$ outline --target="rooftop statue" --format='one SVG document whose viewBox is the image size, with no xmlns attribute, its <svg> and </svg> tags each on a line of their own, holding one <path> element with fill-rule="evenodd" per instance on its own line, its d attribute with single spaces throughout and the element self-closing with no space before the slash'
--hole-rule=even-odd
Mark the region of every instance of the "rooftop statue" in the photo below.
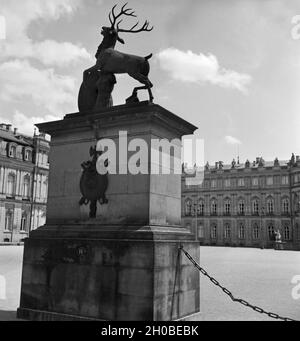
<svg viewBox="0 0 300 341">
<path fill-rule="evenodd" d="M 145 20 L 145 23 L 138 29 L 139 21 L 129 29 L 123 29 L 119 27 L 123 19 L 119 19 L 123 16 L 132 17 L 136 17 L 135 13 L 132 9 L 126 8 L 127 2 L 121 9 L 120 13 L 116 15 L 115 10 L 117 5 L 114 6 L 109 14 L 109 18 L 111 25 L 110 27 L 103 27 L 101 32 L 103 39 L 97 50 L 96 56 L 96 64 L 92 67 L 84 71 L 83 76 L 83 82 L 80 89 L 78 101 L 79 111 L 84 111 L 93 110 L 111 107 L 113 103 L 111 94 L 116 83 L 115 74 L 127 74 L 144 85 L 134 88 L 132 95 L 127 100 L 127 102 L 138 102 L 137 91 L 143 89 L 148 90 L 150 102 L 154 100 L 151 89 L 153 85 L 148 77 L 150 70 L 150 66 L 148 61 L 153 54 L 143 57 L 127 54 L 115 50 L 115 46 L 117 42 L 125 44 L 124 40 L 119 35 L 119 33 L 130 33 L 149 32 L 153 30 L 153 27 L 149 27 L 149 22 Z"/>
</svg>

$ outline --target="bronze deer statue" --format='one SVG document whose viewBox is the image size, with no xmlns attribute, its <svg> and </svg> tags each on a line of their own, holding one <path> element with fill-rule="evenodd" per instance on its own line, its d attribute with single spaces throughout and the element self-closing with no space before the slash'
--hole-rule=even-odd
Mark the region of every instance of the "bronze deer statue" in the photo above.
<svg viewBox="0 0 300 341">
<path fill-rule="evenodd" d="M 149 28 L 149 22 L 145 21 L 141 28 L 137 28 L 139 21 L 129 29 L 124 29 L 120 28 L 121 20 L 117 21 L 122 16 L 136 17 L 135 13 L 131 8 L 126 8 L 127 2 L 121 9 L 120 13 L 116 15 L 115 12 L 117 5 L 114 6 L 109 14 L 109 18 L 111 25 L 110 27 L 102 27 L 101 33 L 103 36 L 103 40 L 99 46 L 95 57 L 97 60 L 96 65 L 84 72 L 84 81 L 90 75 L 96 72 L 108 74 L 127 74 L 141 83 L 145 85 L 143 86 L 134 88 L 132 97 L 136 97 L 137 91 L 144 89 L 148 90 L 150 101 L 153 101 L 153 95 L 151 89 L 153 85 L 148 77 L 150 70 L 150 66 L 148 60 L 152 57 L 152 53 L 149 56 L 143 57 L 127 54 L 114 50 L 117 41 L 124 44 L 124 40 L 119 37 L 119 33 L 130 33 L 149 32 L 153 30 L 153 27 Z"/>
</svg>

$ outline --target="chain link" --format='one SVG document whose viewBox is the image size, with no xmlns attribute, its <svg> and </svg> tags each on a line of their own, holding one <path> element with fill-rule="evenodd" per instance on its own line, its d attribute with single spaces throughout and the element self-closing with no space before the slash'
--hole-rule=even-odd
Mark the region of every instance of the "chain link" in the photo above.
<svg viewBox="0 0 300 341">
<path fill-rule="evenodd" d="M 184 250 L 183 246 L 180 246 L 180 249 L 195 267 L 205 276 L 215 285 L 221 289 L 225 294 L 229 296 L 232 301 L 235 302 L 239 303 L 249 308 L 250 308 L 259 313 L 264 314 L 274 319 L 286 321 L 295 321 L 293 322 L 297 321 L 291 318 L 283 317 L 275 313 L 269 312 L 257 306 L 251 304 L 245 300 L 239 298 L 235 298 L 231 292 L 226 288 L 221 285 L 216 279 L 208 274 L 207 271 L 202 268 L 192 257 L 188 252 Z"/>
</svg>

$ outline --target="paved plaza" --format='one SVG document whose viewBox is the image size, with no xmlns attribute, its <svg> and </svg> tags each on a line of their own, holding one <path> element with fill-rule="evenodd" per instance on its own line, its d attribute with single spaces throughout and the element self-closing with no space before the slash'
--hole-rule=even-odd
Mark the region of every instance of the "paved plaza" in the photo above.
<svg viewBox="0 0 300 341">
<path fill-rule="evenodd" d="M 300 275 L 300 252 L 236 248 L 200 247 L 200 253 L 201 265 L 217 279 L 220 283 L 225 285 L 236 296 L 275 313 L 300 320 L 300 300 L 292 299 L 292 289 L 295 285 L 290 282 L 295 275 Z M 271 319 L 239 304 L 232 302 L 222 291 L 201 275 L 201 309 L 204 320 L 253 320 L 262 321 Z M 0 320 L 14 320 L 19 301 L 23 247 L 17 246 L 0 246 L 0 276 L 6 280 L 6 300 L 0 299 Z"/>
<path fill-rule="evenodd" d="M 0 278 L 5 279 L 6 285 L 5 291 L 2 287 L 2 295 L 0 294 L 0 320 L 16 320 L 16 311 L 19 305 L 19 303 L 21 284 L 22 260 L 23 254 L 23 246 L 0 246 Z M 3 300 L 3 293 L 5 293 L 6 299 Z"/>
<path fill-rule="evenodd" d="M 292 279 L 295 275 L 300 275 L 300 252 L 286 251 L 279 251 L 264 249 L 230 248 L 219 247 L 200 247 L 200 261 L 202 266 L 222 284 L 226 286 L 237 298 L 241 298 L 250 302 L 250 303 L 272 312 L 295 319 L 300 320 L 300 300 L 294 300 L 292 297 L 292 290 L 295 285 L 291 283 Z M 222 291 L 201 275 L 201 308 L 204 320 L 230 320 L 245 321 L 249 320 L 264 321 L 272 320 L 267 316 L 257 313 L 250 309 L 232 301 Z"/>
</svg>

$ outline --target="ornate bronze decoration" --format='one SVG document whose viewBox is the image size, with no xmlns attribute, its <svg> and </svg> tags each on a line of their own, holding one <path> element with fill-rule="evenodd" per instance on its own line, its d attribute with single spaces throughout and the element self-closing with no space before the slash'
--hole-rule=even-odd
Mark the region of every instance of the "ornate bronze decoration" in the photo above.
<svg viewBox="0 0 300 341">
<path fill-rule="evenodd" d="M 92 160 L 82 163 L 82 167 L 83 171 L 80 181 L 80 188 L 82 196 L 79 202 L 79 205 L 86 205 L 90 204 L 90 209 L 89 218 L 96 218 L 97 208 L 97 200 L 101 205 L 109 203 L 105 195 L 108 187 L 108 174 L 102 175 L 97 172 L 96 166 L 98 158 L 103 152 L 96 151 L 96 147 L 90 147 L 90 155 L 92 158 Z M 108 160 L 105 161 L 105 167 L 109 166 L 108 165 Z"/>
</svg>

